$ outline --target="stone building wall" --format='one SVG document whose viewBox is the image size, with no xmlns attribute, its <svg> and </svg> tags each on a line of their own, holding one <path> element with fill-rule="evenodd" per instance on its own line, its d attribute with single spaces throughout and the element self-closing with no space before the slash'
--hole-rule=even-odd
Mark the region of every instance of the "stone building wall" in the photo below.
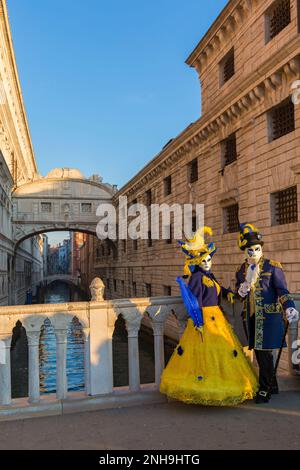
<svg viewBox="0 0 300 470">
<path fill-rule="evenodd" d="M 275 2 L 262 0 L 248 1 L 231 1 L 186 62 L 199 73 L 202 86 L 202 116 L 172 141 L 147 165 L 115 195 L 114 200 L 117 206 L 119 196 L 127 196 L 129 201 L 145 202 L 145 192 L 151 190 L 153 203 L 203 203 L 205 207 L 205 223 L 213 228 L 218 251 L 214 259 L 214 272 L 225 286 L 234 285 L 235 270 L 243 261 L 243 256 L 237 246 L 237 233 L 226 233 L 226 208 L 235 204 L 239 204 L 239 220 L 252 222 L 257 225 L 264 235 L 266 255 L 283 263 L 291 292 L 300 292 L 299 174 L 300 170 L 300 105 L 295 105 L 295 130 L 273 141 L 270 128 L 271 116 L 270 111 L 290 96 L 292 84 L 300 77 L 299 2 L 291 0 L 291 22 L 278 34 L 266 44 L 267 14 Z M 124 241 L 116 242 L 117 258 L 107 251 L 97 260 L 95 270 L 105 280 L 109 279 L 108 297 L 143 296 L 150 292 L 154 296 L 170 292 L 173 296 L 179 293 L 175 279 L 182 272 L 183 258 L 174 239 L 170 245 L 163 240 L 153 241 L 151 248 L 147 241 L 139 240 L 135 250 L 133 240 L 128 240 L 124 252 Z M 283 225 L 274 225 L 273 193 L 295 186 L 298 192 L 298 221 Z M 224 85 L 220 86 L 220 62 L 233 46 L 235 53 L 235 74 Z M 223 168 L 222 158 L 223 140 L 236 132 L 237 160 Z M 190 183 L 188 164 L 197 158 L 198 168 L 197 181 Z M 172 177 L 172 192 L 168 197 L 164 192 L 164 178 Z"/>
</svg>

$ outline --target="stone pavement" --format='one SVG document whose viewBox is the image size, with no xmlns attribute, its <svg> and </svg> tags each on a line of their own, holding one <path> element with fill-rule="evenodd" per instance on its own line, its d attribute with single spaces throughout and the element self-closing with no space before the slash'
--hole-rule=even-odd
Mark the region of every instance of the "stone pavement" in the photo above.
<svg viewBox="0 0 300 470">
<path fill-rule="evenodd" d="M 269 404 L 257 406 L 251 401 L 237 408 L 207 408 L 174 402 L 92 412 L 0 423 L 0 450 L 30 449 L 105 450 L 193 450 L 216 449 L 248 449 L 291 450 L 300 448 L 300 378 L 281 380 L 281 394 L 273 397 Z"/>
</svg>

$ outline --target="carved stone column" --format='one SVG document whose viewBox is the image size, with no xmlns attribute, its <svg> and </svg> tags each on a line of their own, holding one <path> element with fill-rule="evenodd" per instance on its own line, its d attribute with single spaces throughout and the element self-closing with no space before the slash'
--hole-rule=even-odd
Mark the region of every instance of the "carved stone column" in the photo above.
<svg viewBox="0 0 300 470">
<path fill-rule="evenodd" d="M 140 390 L 140 379 L 139 356 L 139 349 L 138 336 L 140 328 L 141 320 L 140 318 L 135 321 L 126 320 L 126 326 L 128 334 L 128 349 L 129 371 L 129 387 L 131 392 L 136 392 Z"/>
<path fill-rule="evenodd" d="M 0 405 L 7 406 L 11 404 L 11 367 L 10 354 L 11 340 L 11 336 L 3 335 L 0 334 Z"/>
<path fill-rule="evenodd" d="M 58 400 L 66 399 L 68 391 L 67 378 L 66 364 L 67 354 L 67 329 L 55 329 L 56 343 L 56 394 Z"/>
<path fill-rule="evenodd" d="M 160 383 L 161 376 L 165 366 L 164 343 L 164 322 L 160 321 L 153 321 L 152 325 L 153 325 L 154 340 L 155 360 L 155 382 L 158 387 Z"/>
<path fill-rule="evenodd" d="M 31 331 L 27 332 L 28 346 L 28 355 L 29 355 L 28 359 L 29 371 L 28 370 L 29 378 L 29 403 L 36 403 L 40 401 L 40 385 L 39 362 L 39 347 L 40 331 Z"/>
</svg>

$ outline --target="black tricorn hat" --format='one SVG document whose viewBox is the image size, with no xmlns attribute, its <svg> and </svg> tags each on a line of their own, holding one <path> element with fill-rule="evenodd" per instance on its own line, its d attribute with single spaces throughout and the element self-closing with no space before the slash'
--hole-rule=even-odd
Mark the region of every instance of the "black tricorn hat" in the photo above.
<svg viewBox="0 0 300 470">
<path fill-rule="evenodd" d="M 239 248 L 243 251 L 244 251 L 254 245 L 259 245 L 263 246 L 265 244 L 264 243 L 262 239 L 262 235 L 253 225 L 249 224 L 240 224 L 239 246 Z"/>
</svg>

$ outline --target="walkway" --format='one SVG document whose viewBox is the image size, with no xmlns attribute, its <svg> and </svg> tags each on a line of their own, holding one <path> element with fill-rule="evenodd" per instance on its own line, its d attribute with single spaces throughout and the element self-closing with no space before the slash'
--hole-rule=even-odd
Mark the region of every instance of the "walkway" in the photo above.
<svg viewBox="0 0 300 470">
<path fill-rule="evenodd" d="M 282 394 L 274 397 L 269 405 L 256 406 L 252 402 L 235 409 L 208 408 L 189 406 L 179 403 L 166 403 L 69 415 L 0 423 L 0 449 L 23 449 L 112 450 L 126 450 L 141 449 L 158 450 L 175 449 L 181 450 L 226 449 L 252 449 L 285 450 L 300 449 L 300 378 L 281 380 Z"/>
</svg>

